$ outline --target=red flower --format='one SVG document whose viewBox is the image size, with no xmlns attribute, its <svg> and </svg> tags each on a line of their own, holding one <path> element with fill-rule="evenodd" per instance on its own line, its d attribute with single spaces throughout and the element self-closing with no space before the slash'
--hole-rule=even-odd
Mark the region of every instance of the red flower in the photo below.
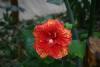
<svg viewBox="0 0 100 67">
<path fill-rule="evenodd" d="M 42 58 L 46 58 L 47 56 L 52 57 L 56 59 L 62 58 L 63 57 L 67 55 L 68 55 L 68 45 L 70 44 L 72 37 L 71 38 L 72 35 L 70 30 L 64 28 L 63 22 L 62 24 L 61 22 L 57 20 L 49 19 L 48 21 L 41 25 L 37 25 L 34 30 L 33 33 L 35 38 L 35 42 L 34 47 L 36 51 L 40 56 Z"/>
</svg>

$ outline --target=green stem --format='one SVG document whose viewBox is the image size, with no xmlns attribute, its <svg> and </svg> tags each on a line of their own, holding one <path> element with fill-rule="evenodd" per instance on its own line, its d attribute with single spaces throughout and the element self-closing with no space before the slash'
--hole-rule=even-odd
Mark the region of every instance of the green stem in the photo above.
<svg viewBox="0 0 100 67">
<path fill-rule="evenodd" d="M 74 20 L 75 22 L 74 17 L 74 16 L 69 2 L 68 0 L 64 0 L 66 8 L 67 8 L 67 12 L 70 18 L 70 20 L 74 25 Z"/>
<path fill-rule="evenodd" d="M 73 22 L 71 23 L 75 25 L 76 23 L 75 22 L 74 15 L 69 2 L 68 0 L 64 0 L 65 5 L 67 9 L 67 12 L 70 18 L 70 21 Z M 73 39 L 78 39 L 79 37 L 78 36 L 78 32 L 76 28 L 75 28 L 72 30 L 73 34 Z"/>
<path fill-rule="evenodd" d="M 62 67 L 64 67 L 64 60 L 62 58 L 61 63 Z"/>
<path fill-rule="evenodd" d="M 90 13 L 89 23 L 88 32 L 88 37 L 92 36 L 93 34 L 95 22 L 95 9 L 96 1 L 95 0 L 91 0 Z"/>
</svg>

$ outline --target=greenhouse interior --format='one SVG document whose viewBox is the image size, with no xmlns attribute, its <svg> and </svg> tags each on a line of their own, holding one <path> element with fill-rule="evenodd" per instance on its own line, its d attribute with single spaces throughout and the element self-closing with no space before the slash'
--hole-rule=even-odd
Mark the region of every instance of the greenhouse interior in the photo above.
<svg viewBox="0 0 100 67">
<path fill-rule="evenodd" d="M 99 0 L 0 0 L 0 67 L 100 67 L 100 9 Z"/>
</svg>

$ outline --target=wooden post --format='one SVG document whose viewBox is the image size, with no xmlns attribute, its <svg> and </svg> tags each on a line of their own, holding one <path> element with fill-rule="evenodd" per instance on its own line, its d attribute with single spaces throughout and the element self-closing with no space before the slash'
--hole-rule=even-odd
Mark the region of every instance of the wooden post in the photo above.
<svg viewBox="0 0 100 67">
<path fill-rule="evenodd" d="M 17 48 L 17 52 L 15 52 L 15 54 L 14 58 L 17 58 L 18 60 L 22 59 L 23 53 L 23 46 L 21 40 L 18 44 Z M 13 11 L 11 12 L 12 22 L 13 25 L 17 26 L 19 21 L 19 11 L 17 10 L 18 11 Z M 18 7 L 18 0 L 10 0 L 11 5 L 17 7 Z M 15 32 L 18 31 L 16 27 Z"/>
<path fill-rule="evenodd" d="M 13 24 L 17 24 L 19 21 L 19 12 L 17 11 L 12 11 L 11 16 L 13 20 L 12 19 Z M 18 0 L 10 0 L 11 5 L 18 7 Z"/>
</svg>

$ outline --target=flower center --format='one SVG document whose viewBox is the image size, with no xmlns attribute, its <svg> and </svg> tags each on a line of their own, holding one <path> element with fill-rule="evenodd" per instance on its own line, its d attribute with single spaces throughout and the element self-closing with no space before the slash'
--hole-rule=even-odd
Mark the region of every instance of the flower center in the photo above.
<svg viewBox="0 0 100 67">
<path fill-rule="evenodd" d="M 53 39 L 49 39 L 49 42 L 50 44 L 54 42 Z"/>
</svg>

